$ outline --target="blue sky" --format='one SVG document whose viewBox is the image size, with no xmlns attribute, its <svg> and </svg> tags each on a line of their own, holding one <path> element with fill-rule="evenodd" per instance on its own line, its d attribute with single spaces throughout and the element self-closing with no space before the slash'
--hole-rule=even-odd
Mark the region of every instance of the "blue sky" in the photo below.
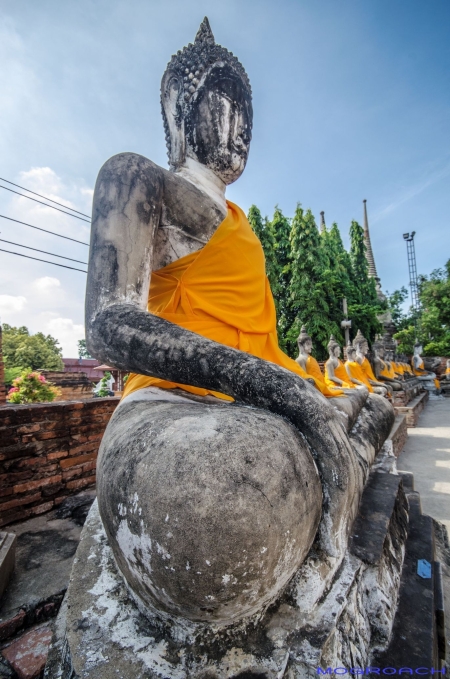
<svg viewBox="0 0 450 679">
<path fill-rule="evenodd" d="M 408 283 L 404 231 L 416 230 L 417 269 L 423 274 L 443 265 L 450 256 L 450 2 L 446 0 L 294 0 L 229 0 L 225 3 L 212 0 L 79 0 L 75 2 L 17 0 L 0 4 L 0 176 L 90 213 L 92 191 L 99 168 L 108 157 L 120 151 L 136 151 L 166 167 L 166 156 L 159 101 L 160 78 L 171 55 L 193 39 L 202 17 L 207 14 L 217 41 L 235 53 L 243 63 L 252 82 L 255 115 L 252 148 L 245 173 L 226 195 L 246 210 L 253 202 L 269 215 L 277 203 L 287 215 L 292 215 L 298 200 L 318 217 L 324 209 L 328 225 L 337 220 L 346 243 L 351 218 L 362 221 L 362 199 L 367 198 L 373 250 L 384 290 L 391 291 Z M 76 340 L 83 335 L 84 274 L 0 253 L 0 312 L 3 322 L 28 325 L 32 331 L 50 332 L 61 340 L 66 356 L 75 354 Z M 86 241 L 88 225 L 0 190 L 0 213 Z M 87 248 L 0 220 L 0 237 L 85 261 Z"/>
</svg>

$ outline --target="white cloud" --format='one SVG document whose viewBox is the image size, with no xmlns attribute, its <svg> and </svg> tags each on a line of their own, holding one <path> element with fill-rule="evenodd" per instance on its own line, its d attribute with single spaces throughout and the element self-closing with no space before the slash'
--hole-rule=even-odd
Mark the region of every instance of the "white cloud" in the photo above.
<svg viewBox="0 0 450 679">
<path fill-rule="evenodd" d="M 61 286 L 59 279 L 52 277 L 48 276 L 44 276 L 35 280 L 32 285 L 37 290 L 41 292 L 50 292 L 56 288 L 60 288 Z"/>
<path fill-rule="evenodd" d="M 12 313 L 19 312 L 23 310 L 27 302 L 26 298 L 23 296 L 14 296 L 3 294 L 0 297 L 0 315 Z"/>
<path fill-rule="evenodd" d="M 45 331 L 49 333 L 54 337 L 59 340 L 63 350 L 63 356 L 69 358 L 74 358 L 78 356 L 78 348 L 77 341 L 85 337 L 84 326 L 81 324 L 76 324 L 72 319 L 59 317 L 51 319 L 47 322 Z"/>
</svg>

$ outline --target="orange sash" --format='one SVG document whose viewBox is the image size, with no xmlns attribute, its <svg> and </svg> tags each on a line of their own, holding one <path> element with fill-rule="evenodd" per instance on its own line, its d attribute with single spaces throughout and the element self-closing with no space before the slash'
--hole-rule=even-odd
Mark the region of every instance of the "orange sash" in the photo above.
<svg viewBox="0 0 450 679">
<path fill-rule="evenodd" d="M 355 379 L 363 383 L 368 388 L 370 393 L 373 393 L 373 388 L 368 379 L 361 365 L 355 361 L 346 361 L 345 366 L 349 368 L 351 376 Z"/>
<path fill-rule="evenodd" d="M 304 378 L 309 377 L 298 364 L 281 351 L 278 345 L 276 326 L 276 312 L 268 280 L 265 274 L 265 259 L 261 245 L 242 210 L 227 200 L 228 210 L 227 216 L 204 247 L 152 273 L 147 310 L 153 314 L 221 344 L 243 351 L 286 368 Z M 131 374 L 128 379 L 123 393 L 124 397 L 137 390 L 150 386 L 169 389 L 177 387 L 198 395 L 210 394 L 229 401 L 233 400 L 230 396 L 194 386 L 179 384 L 153 377 Z M 317 388 L 327 396 L 340 395 L 330 391 L 322 381 L 315 380 Z"/>
<path fill-rule="evenodd" d="M 345 388 L 356 388 L 356 385 L 350 382 L 348 375 L 342 362 L 338 358 L 338 367 L 334 369 L 335 376 L 343 382 L 342 387 Z M 327 385 L 332 388 L 335 387 L 340 388 L 330 378 L 328 374 L 326 366 L 325 367 L 325 375 L 324 380 Z"/>
</svg>

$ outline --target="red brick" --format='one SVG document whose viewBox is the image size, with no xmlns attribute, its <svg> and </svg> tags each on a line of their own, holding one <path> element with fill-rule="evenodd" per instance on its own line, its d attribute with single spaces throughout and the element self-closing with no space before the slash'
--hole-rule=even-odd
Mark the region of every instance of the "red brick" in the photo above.
<svg viewBox="0 0 450 679">
<path fill-rule="evenodd" d="M 93 460 L 82 465 L 83 473 L 91 470 L 96 469 L 97 461 L 95 458 L 94 460 Z"/>
<path fill-rule="evenodd" d="M 30 481 L 25 483 L 14 486 L 14 491 L 18 493 L 26 492 L 32 490 L 36 488 L 40 488 L 45 486 L 60 482 L 62 478 L 61 475 L 55 475 L 55 476 L 38 479 L 34 481 Z"/>
<path fill-rule="evenodd" d="M 0 512 L 1 512 L 24 505 L 31 504 L 40 500 L 41 498 L 41 493 L 36 493 L 36 494 L 14 499 L 4 503 L 0 504 Z"/>
<path fill-rule="evenodd" d="M 62 477 L 64 482 L 65 482 L 71 479 L 82 476 L 83 472 L 83 465 L 79 465 L 79 466 L 74 467 L 62 472 Z"/>
<path fill-rule="evenodd" d="M 61 461 L 60 464 L 61 468 L 65 469 L 76 465 L 91 461 L 97 457 L 97 453 L 91 453 L 76 457 L 70 457 Z"/>
<path fill-rule="evenodd" d="M 0 640 L 4 640 L 12 636 L 23 626 L 25 619 L 26 615 L 25 611 L 21 610 L 13 617 L 3 621 L 0 624 Z"/>
<path fill-rule="evenodd" d="M 18 521 L 22 521 L 26 519 L 31 516 L 31 508 L 20 508 L 6 511 L 0 515 L 0 526 L 5 526 Z"/>
<path fill-rule="evenodd" d="M 18 426 L 17 433 L 22 434 L 27 434 L 39 431 L 40 429 L 40 424 L 26 424 L 28 425 L 23 425 L 19 427 Z"/>
<path fill-rule="evenodd" d="M 58 496 L 58 497 L 54 499 L 54 503 L 56 507 L 57 506 L 61 504 L 68 496 L 67 494 L 63 494 L 65 495 Z"/>
<path fill-rule="evenodd" d="M 81 479 L 74 480 L 67 483 L 66 486 L 67 489 L 75 489 L 87 486 L 95 483 L 96 479 L 96 478 L 95 474 L 88 477 Z"/>
<path fill-rule="evenodd" d="M 39 515 L 51 510 L 52 509 L 54 505 L 54 501 L 52 500 L 46 503 L 39 505 L 35 507 L 31 508 L 31 511 L 32 515 Z"/>
<path fill-rule="evenodd" d="M 12 486 L 5 488 L 4 486 L 1 490 L 0 488 L 0 498 L 8 497 L 14 493 L 13 487 Z"/>
<path fill-rule="evenodd" d="M 52 636 L 52 632 L 49 626 L 40 627 L 25 634 L 2 650 L 2 654 L 8 661 L 20 679 L 35 679 L 40 676 L 44 669 Z"/>
<path fill-rule="evenodd" d="M 60 459 L 68 456 L 68 452 L 66 451 L 58 451 L 56 452 L 50 453 L 47 455 L 47 459 L 50 460 Z"/>
</svg>

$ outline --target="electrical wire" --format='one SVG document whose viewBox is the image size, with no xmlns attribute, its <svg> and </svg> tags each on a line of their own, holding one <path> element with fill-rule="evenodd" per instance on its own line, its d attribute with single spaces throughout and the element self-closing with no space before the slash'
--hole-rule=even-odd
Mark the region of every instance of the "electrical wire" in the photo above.
<svg viewBox="0 0 450 679">
<path fill-rule="evenodd" d="M 91 223 L 89 219 L 84 219 L 84 218 L 61 209 L 52 205 L 48 205 L 48 204 L 31 197 L 32 196 L 27 196 L 9 188 L 4 186 L 0 185 L 0 189 L 3 189 L 30 200 L 59 211 L 69 216 L 71 216 L 87 223 Z"/>
<path fill-rule="evenodd" d="M 38 193 L 25 188 L 10 181 L 0 177 L 0 181 L 6 182 L 19 188 L 42 198 L 50 202 L 52 202 L 60 206 L 70 210 L 90 219 L 90 216 L 83 213 L 67 206 L 47 197 L 42 195 Z"/>
<path fill-rule="evenodd" d="M 83 272 L 83 273 L 87 274 L 87 271 L 65 265 L 60 264 L 46 260 L 41 259 L 30 256 L 23 254 L 10 251 L 0 248 L 0 251 L 19 256 L 46 263 L 50 264 L 64 268 Z"/>
<path fill-rule="evenodd" d="M 41 250 L 30 246 L 27 246 L 6 240 L 0 238 L 0 241 L 27 249 L 28 249 L 45 254 L 75 262 L 80 263 L 87 266 L 86 262 L 63 256 L 50 252 Z"/>
<path fill-rule="evenodd" d="M 0 218 L 3 218 L 20 224 L 25 225 L 31 228 L 45 232 L 59 237 L 65 239 L 78 243 L 85 245 L 89 247 L 89 244 L 57 233 L 46 229 L 25 223 L 19 220 L 14 219 L 10 217 L 0 214 Z"/>
</svg>

